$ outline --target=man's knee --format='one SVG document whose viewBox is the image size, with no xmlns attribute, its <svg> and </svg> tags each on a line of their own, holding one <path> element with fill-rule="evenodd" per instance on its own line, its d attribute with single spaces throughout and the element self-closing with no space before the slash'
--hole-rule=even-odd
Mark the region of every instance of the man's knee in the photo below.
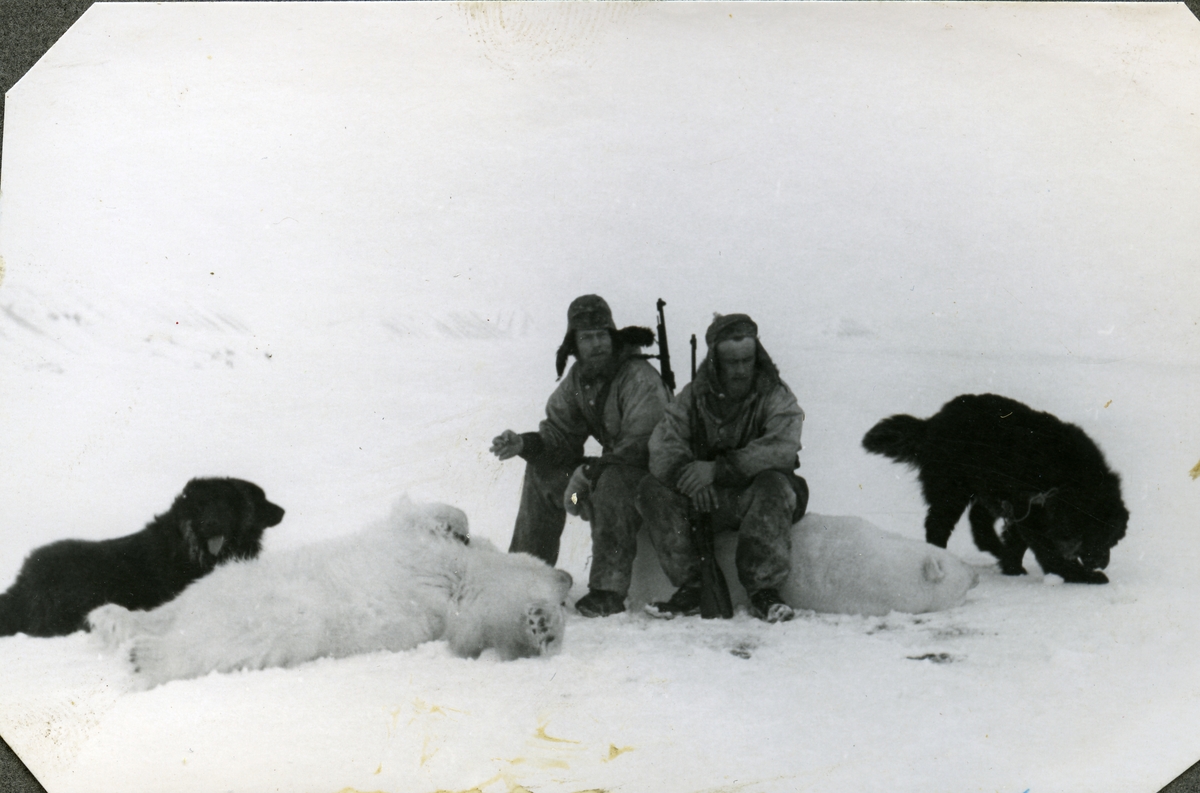
<svg viewBox="0 0 1200 793">
<path fill-rule="evenodd" d="M 647 471 L 630 466 L 608 465 L 603 468 L 593 487 L 592 494 L 594 501 L 601 501 L 612 500 L 633 502 L 638 494 L 641 482 L 645 478 L 653 479 Z"/>
<path fill-rule="evenodd" d="M 592 487 L 590 495 L 593 525 L 598 521 L 607 524 L 616 522 L 629 523 L 634 529 L 640 522 L 640 515 L 636 505 L 636 500 L 641 480 L 649 476 L 648 472 L 628 466 L 609 465 L 603 469 Z"/>
<path fill-rule="evenodd" d="M 564 488 L 574 468 L 569 466 L 563 466 L 532 462 L 526 462 L 524 475 L 526 483 L 541 491 L 550 491 Z"/>
<path fill-rule="evenodd" d="M 796 497 L 792 518 L 793 523 L 797 522 L 806 515 L 809 496 L 809 490 L 806 480 L 802 477 L 794 473 L 790 475 L 791 484 L 794 490 Z"/>
<path fill-rule="evenodd" d="M 678 510 L 680 497 L 672 490 L 664 485 L 653 475 L 648 475 L 639 483 L 635 500 L 638 511 L 645 519 L 649 519 L 666 515 Z"/>
<path fill-rule="evenodd" d="M 749 488 L 754 501 L 758 505 L 759 510 L 766 509 L 773 513 L 777 511 L 790 517 L 797 507 L 797 491 L 793 484 L 791 475 L 778 471 L 770 470 L 759 473 L 754 479 Z M 805 495 L 807 495 L 807 488 L 805 484 Z"/>
</svg>

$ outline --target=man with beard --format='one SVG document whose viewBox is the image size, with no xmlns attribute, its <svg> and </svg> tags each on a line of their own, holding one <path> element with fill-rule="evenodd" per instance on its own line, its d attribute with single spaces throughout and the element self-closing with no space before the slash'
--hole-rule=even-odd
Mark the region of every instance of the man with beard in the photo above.
<svg viewBox="0 0 1200 793">
<path fill-rule="evenodd" d="M 503 461 L 518 455 L 527 461 L 521 499 L 509 552 L 526 552 L 555 565 L 567 512 L 584 517 L 592 527 L 592 560 L 588 593 L 576 603 L 576 611 L 589 618 L 624 612 L 641 519 L 634 502 L 640 482 L 648 476 L 648 439 L 671 397 L 658 372 L 635 353 L 655 340 L 652 330 L 631 326 L 617 331 L 608 304 L 598 295 L 586 295 L 573 300 L 568 309 L 568 330 L 557 355 L 556 366 L 561 382 L 546 404 L 546 415 L 537 432 L 518 434 L 508 429 L 494 439 L 491 451 Z M 603 449 L 599 458 L 584 458 L 584 444 L 589 436 L 597 438 Z M 570 355 L 578 359 L 563 378 L 563 370 Z"/>
<path fill-rule="evenodd" d="M 792 524 L 803 516 L 808 500 L 807 483 L 793 472 L 798 466 L 804 413 L 759 340 L 757 325 L 746 314 L 717 315 L 705 334 L 708 352 L 694 379 L 669 406 L 649 442 L 651 476 L 642 482 L 637 501 L 664 570 L 677 589 L 669 601 L 647 605 L 650 614 L 666 618 L 699 613 L 701 596 L 700 559 L 691 537 L 691 520 L 698 513 L 709 513 L 713 530 L 731 529 L 739 532 L 736 559 L 738 577 L 750 597 L 752 614 L 769 622 L 789 621 L 795 614 L 778 593 L 790 574 Z"/>
</svg>

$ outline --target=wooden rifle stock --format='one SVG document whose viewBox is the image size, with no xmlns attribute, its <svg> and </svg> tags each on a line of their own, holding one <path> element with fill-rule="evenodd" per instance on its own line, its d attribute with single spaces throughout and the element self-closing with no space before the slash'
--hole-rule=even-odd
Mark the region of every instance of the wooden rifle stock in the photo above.
<svg viewBox="0 0 1200 793">
<path fill-rule="evenodd" d="M 699 557 L 701 593 L 700 598 L 700 612 L 703 619 L 722 618 L 727 619 L 733 617 L 733 606 L 727 582 L 716 558 L 712 527 L 711 515 L 692 510 L 691 519 L 691 536 Z"/>
</svg>

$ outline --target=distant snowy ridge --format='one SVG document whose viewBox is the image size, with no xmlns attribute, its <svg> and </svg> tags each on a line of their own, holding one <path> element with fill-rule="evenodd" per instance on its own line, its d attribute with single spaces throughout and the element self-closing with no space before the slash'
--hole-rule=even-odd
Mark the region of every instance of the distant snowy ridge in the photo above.
<svg viewBox="0 0 1200 793">
<path fill-rule="evenodd" d="M 383 326 L 393 333 L 403 338 L 438 338 L 471 339 L 512 338 L 528 336 L 535 326 L 530 316 L 520 309 L 507 309 L 488 312 L 472 310 L 445 312 L 434 314 L 408 314 L 388 317 L 382 320 Z"/>
<path fill-rule="evenodd" d="M 522 309 L 469 309 L 434 312 L 420 310 L 383 316 L 327 317 L 324 324 L 303 325 L 263 322 L 253 326 L 236 311 L 221 305 L 205 305 L 186 301 L 173 305 L 140 303 L 115 293 L 104 297 L 104 312 L 94 307 L 96 297 L 62 292 L 52 300 L 29 288 L 7 285 L 0 293 L 0 348 L 9 348 L 8 360 L 19 361 L 22 369 L 62 372 L 73 359 L 96 346 L 125 355 L 158 357 L 194 368 L 233 367 L 269 363 L 276 355 L 295 347 L 307 349 L 313 336 L 336 338 L 360 344 L 368 340 L 501 340 L 527 337 L 537 330 L 532 317 Z"/>
<path fill-rule="evenodd" d="M 1014 355 L 1105 363 L 1135 358 L 1147 362 L 1175 363 L 1180 360 L 1179 352 L 1195 344 L 1194 324 L 1177 317 L 1157 324 L 1142 322 L 1105 326 L 1067 322 L 1052 323 L 1036 336 L 1013 337 L 1009 330 L 980 315 L 925 315 L 913 313 L 891 318 L 866 312 L 860 313 L 801 313 L 791 316 L 756 316 L 764 342 L 774 357 L 789 348 L 857 352 L 920 352 L 956 356 L 1008 357 Z"/>
<path fill-rule="evenodd" d="M 106 316 L 86 301 L 77 299 L 61 299 L 50 302 L 27 290 L 6 285 L 0 293 L 0 346 L 8 351 L 4 358 L 10 361 L 20 360 L 23 369 L 62 373 L 61 362 L 85 348 L 95 327 L 103 323 Z"/>
<path fill-rule="evenodd" d="M 270 360 L 271 351 L 265 341 L 257 337 L 249 325 L 229 311 L 186 304 L 170 307 L 160 305 L 146 306 L 110 296 L 104 301 L 107 307 L 104 311 L 96 309 L 90 298 L 64 293 L 52 301 L 27 288 L 6 287 L 0 295 L 0 344 L 13 350 L 8 357 L 20 361 L 24 368 L 62 372 L 76 356 L 83 355 L 95 345 L 125 355 L 162 357 L 201 368 L 213 365 L 232 367 L 239 358 L 260 357 Z"/>
<path fill-rule="evenodd" d="M 61 370 L 72 357 L 96 345 L 128 354 L 147 354 L 198 368 L 267 364 L 278 354 L 297 352 L 323 340 L 356 345 L 394 341 L 449 340 L 472 341 L 507 340 L 561 332 L 561 319 L 539 324 L 525 307 L 473 305 L 446 310 L 436 302 L 349 315 L 337 309 L 296 320 L 283 301 L 235 308 L 217 299 L 144 302 L 113 285 L 104 293 L 56 288 L 51 299 L 46 291 L 5 283 L 0 290 L 0 346 L 13 350 L 7 357 L 27 370 Z M 924 352 L 955 356 L 1007 357 L 1015 354 L 1101 363 L 1130 359 L 1176 363 L 1179 351 L 1196 342 L 1185 323 L 1176 320 L 1152 326 L 1145 323 L 1100 327 L 1063 323 L 1033 338 L 1014 339 L 980 315 L 913 315 L 891 319 L 845 305 L 838 310 L 811 312 L 792 310 L 753 311 L 765 344 L 782 365 L 792 351 L 820 349 L 850 352 Z"/>
</svg>

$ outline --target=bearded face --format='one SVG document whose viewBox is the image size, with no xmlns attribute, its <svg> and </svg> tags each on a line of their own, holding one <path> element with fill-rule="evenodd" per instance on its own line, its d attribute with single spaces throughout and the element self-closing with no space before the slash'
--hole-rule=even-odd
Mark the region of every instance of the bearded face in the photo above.
<svg viewBox="0 0 1200 793">
<path fill-rule="evenodd" d="M 614 366 L 613 343 L 611 333 L 606 329 L 576 331 L 576 356 L 582 368 L 582 373 L 585 379 L 596 379 L 609 377 L 613 374 Z"/>
<path fill-rule="evenodd" d="M 753 385 L 756 359 L 756 342 L 754 338 L 732 339 L 720 342 L 716 348 L 718 371 L 722 391 L 726 398 L 737 401 L 748 395 Z"/>
</svg>

